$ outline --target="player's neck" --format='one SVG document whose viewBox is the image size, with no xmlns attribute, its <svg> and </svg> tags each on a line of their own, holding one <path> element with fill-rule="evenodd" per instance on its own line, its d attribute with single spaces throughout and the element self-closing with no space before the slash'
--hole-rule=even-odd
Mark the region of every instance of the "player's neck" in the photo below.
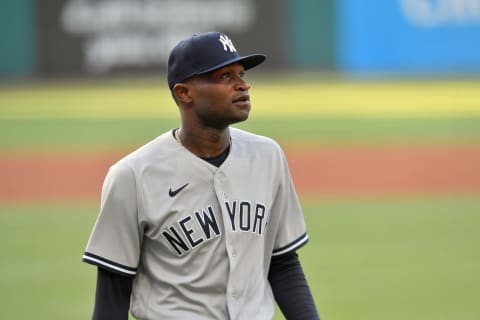
<svg viewBox="0 0 480 320">
<path fill-rule="evenodd" d="M 228 128 L 223 130 L 209 129 L 188 129 L 183 127 L 178 129 L 175 134 L 178 141 L 191 152 L 200 157 L 215 157 L 222 153 L 230 144 L 230 133 Z"/>
</svg>

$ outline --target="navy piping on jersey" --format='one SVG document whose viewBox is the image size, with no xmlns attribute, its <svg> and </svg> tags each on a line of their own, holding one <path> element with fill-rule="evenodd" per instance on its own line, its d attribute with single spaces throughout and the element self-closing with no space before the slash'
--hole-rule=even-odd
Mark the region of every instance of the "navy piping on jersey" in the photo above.
<svg viewBox="0 0 480 320">
<path fill-rule="evenodd" d="M 137 274 L 137 268 L 129 267 L 115 262 L 104 258 L 97 255 L 85 252 L 83 256 L 83 261 L 87 263 L 101 267 L 110 270 L 110 271 L 124 275 L 133 276 Z"/>
<path fill-rule="evenodd" d="M 295 240 L 288 244 L 284 246 L 277 249 L 273 249 L 272 256 L 279 256 L 288 253 L 292 251 L 295 251 L 304 245 L 308 242 L 308 237 L 307 233 L 304 233 L 304 234 Z"/>
</svg>

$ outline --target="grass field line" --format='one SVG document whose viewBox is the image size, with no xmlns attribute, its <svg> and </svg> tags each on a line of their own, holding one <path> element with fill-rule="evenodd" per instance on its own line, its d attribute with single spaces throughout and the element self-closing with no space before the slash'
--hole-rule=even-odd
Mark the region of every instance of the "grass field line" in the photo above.
<svg viewBox="0 0 480 320">
<path fill-rule="evenodd" d="M 389 116 L 410 117 L 434 116 L 438 117 L 465 116 L 480 116 L 480 82 L 472 81 L 442 82 L 362 82 L 317 82 L 275 83 L 263 81 L 255 84 L 250 91 L 252 103 L 252 113 L 257 117 L 270 117 L 274 115 L 278 117 L 313 116 L 351 116 L 382 117 Z M 0 119 L 96 118 L 116 118 L 121 119 L 130 118 L 178 118 L 178 111 L 168 90 L 164 88 L 163 83 L 153 81 L 142 87 L 125 83 L 110 86 L 80 85 L 36 85 L 0 89 Z"/>
</svg>

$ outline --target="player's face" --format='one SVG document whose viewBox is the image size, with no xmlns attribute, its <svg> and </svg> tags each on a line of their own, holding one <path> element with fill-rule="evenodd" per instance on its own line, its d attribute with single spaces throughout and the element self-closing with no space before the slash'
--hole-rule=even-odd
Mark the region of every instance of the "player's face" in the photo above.
<svg viewBox="0 0 480 320">
<path fill-rule="evenodd" d="M 243 121 L 247 119 L 251 108 L 250 99 L 248 92 L 250 86 L 244 79 L 245 71 L 243 66 L 239 63 L 235 63 L 203 75 L 192 78 L 192 100 L 196 115 L 202 124 L 211 127 L 222 129 L 233 123 Z"/>
</svg>

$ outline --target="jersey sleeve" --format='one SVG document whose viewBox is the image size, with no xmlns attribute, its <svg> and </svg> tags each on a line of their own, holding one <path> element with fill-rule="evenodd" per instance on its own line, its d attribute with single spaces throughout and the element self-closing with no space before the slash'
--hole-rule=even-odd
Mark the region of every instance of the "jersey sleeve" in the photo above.
<svg viewBox="0 0 480 320">
<path fill-rule="evenodd" d="M 140 254 L 141 240 L 143 236 L 142 231 L 139 225 L 138 213 L 136 184 L 133 172 L 128 166 L 117 164 L 111 167 L 105 179 L 102 190 L 101 205 L 99 214 L 90 237 L 83 257 L 83 261 L 111 271 L 124 275 L 135 276 Z"/>
<path fill-rule="evenodd" d="M 307 243 L 308 239 L 304 217 L 295 189 L 291 176 L 286 158 L 283 152 L 280 150 L 281 157 L 280 170 L 280 181 L 272 209 L 274 215 L 278 217 L 276 234 L 272 256 L 278 256 L 295 251 Z"/>
</svg>

